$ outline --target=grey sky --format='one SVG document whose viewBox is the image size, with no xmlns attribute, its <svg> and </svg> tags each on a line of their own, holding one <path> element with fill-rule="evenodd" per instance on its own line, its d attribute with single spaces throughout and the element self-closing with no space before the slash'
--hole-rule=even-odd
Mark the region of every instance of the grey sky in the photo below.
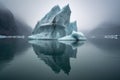
<svg viewBox="0 0 120 80">
<path fill-rule="evenodd" d="M 91 29 L 93 28 L 97 25 L 103 23 L 101 22 L 112 21 L 119 23 L 120 20 L 118 20 L 120 17 L 120 0 L 0 0 L 0 4 L 1 3 L 11 10 L 15 15 L 20 17 L 22 19 L 28 24 L 32 27 L 34 28 L 38 20 L 40 20 L 53 6 L 58 4 L 61 8 L 62 7 L 68 4 L 69 4 L 72 12 L 71 17 L 71 21 L 77 20 L 77 23 L 80 31 L 81 30 Z"/>
</svg>

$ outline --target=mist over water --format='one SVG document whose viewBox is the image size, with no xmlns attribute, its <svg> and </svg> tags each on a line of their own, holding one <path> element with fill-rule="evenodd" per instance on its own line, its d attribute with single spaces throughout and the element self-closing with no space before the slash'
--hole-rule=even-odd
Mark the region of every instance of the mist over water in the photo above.
<svg viewBox="0 0 120 80">
<path fill-rule="evenodd" d="M 120 0 L 82 0 L 60 1 L 56 0 L 52 1 L 48 0 L 12 0 L 0 0 L 0 80 L 120 80 L 120 24 Z M 29 40 L 28 37 L 32 32 L 32 28 L 34 28 L 37 22 L 43 17 L 46 12 L 50 10 L 54 5 L 58 4 L 61 6 L 68 4 L 68 2 L 71 7 L 72 13 L 71 17 L 72 16 L 71 20 L 77 20 L 78 29 L 84 33 L 88 40 L 84 41 L 74 42 L 70 41 L 42 40 Z"/>
</svg>

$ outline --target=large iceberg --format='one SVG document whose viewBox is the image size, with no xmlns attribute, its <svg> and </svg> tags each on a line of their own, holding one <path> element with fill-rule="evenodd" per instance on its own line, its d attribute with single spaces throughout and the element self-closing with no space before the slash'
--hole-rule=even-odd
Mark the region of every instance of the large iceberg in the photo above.
<svg viewBox="0 0 120 80">
<path fill-rule="evenodd" d="M 66 40 L 64 39 L 71 40 L 82 40 L 80 39 L 84 40 L 86 39 L 84 35 L 80 32 L 77 32 L 77 22 L 75 21 L 70 23 L 71 10 L 70 9 L 69 5 L 67 5 L 61 9 L 60 8 L 58 5 L 54 6 L 45 16 L 45 17 L 42 18 L 37 24 L 31 36 L 28 37 L 31 39 L 44 39 L 51 40 L 49 39 L 62 40 Z M 73 32 L 75 34 L 77 34 L 77 36 L 73 36 Z"/>
</svg>

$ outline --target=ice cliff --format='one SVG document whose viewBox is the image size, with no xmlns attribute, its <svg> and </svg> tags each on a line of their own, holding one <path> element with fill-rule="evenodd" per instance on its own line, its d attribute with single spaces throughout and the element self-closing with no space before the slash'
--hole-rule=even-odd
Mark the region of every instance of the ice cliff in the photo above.
<svg viewBox="0 0 120 80">
<path fill-rule="evenodd" d="M 75 21 L 76 22 L 71 22 L 70 24 L 70 20 L 71 12 L 69 5 L 67 5 L 61 9 L 60 8 L 57 4 L 56 6 L 55 6 L 41 19 L 37 24 L 34 30 L 33 31 L 32 35 L 28 37 L 31 39 L 49 39 L 47 40 L 52 39 L 56 39 L 63 40 L 67 38 L 70 38 L 68 39 L 66 40 L 78 40 L 82 39 L 82 41 L 84 36 L 77 32 L 77 22 Z M 80 35 L 76 37 L 71 36 L 75 31 L 75 34 Z M 70 36 L 72 37 L 67 37 Z M 85 41 L 85 38 L 84 39 Z"/>
</svg>

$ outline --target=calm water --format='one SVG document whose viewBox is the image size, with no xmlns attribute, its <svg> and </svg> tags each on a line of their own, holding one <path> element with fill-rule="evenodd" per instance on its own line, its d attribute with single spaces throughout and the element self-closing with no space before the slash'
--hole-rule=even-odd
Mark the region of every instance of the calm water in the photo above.
<svg viewBox="0 0 120 80">
<path fill-rule="evenodd" d="M 84 42 L 82 41 L 78 42 L 67 42 L 47 41 L 37 41 L 31 40 L 33 41 L 28 41 L 24 39 L 1 39 L 0 42 L 0 80 L 120 80 L 120 41 L 118 40 L 112 40 L 108 39 L 102 40 L 104 39 L 99 40 L 99 39 L 88 40 Z"/>
</svg>

